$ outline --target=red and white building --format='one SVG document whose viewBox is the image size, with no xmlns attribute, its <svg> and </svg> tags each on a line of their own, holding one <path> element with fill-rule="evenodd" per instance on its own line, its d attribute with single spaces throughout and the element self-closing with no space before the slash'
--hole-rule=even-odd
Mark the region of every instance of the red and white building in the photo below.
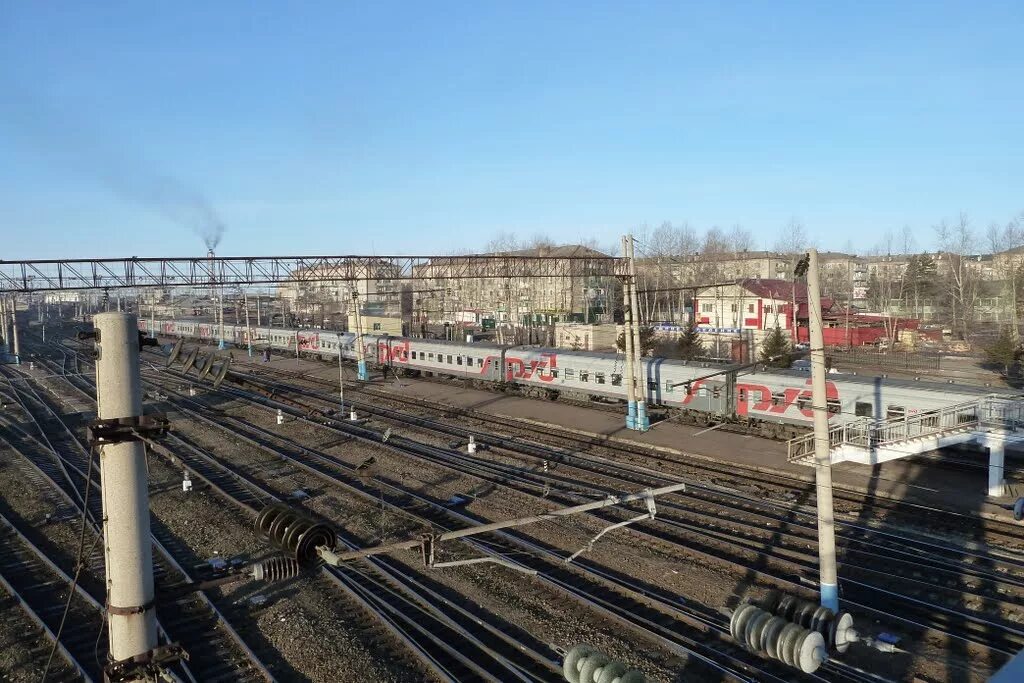
<svg viewBox="0 0 1024 683">
<path fill-rule="evenodd" d="M 693 299 L 694 317 L 698 327 L 721 332 L 739 332 L 747 330 L 771 330 L 777 326 L 784 330 L 792 331 L 794 324 L 794 303 L 796 307 L 795 323 L 798 328 L 806 327 L 808 318 L 807 295 L 806 285 L 780 279 L 764 279 L 756 278 L 739 280 L 729 285 L 709 287 L 697 291 Z M 822 298 L 820 304 L 823 311 L 829 311 L 834 305 L 829 298 Z"/>
</svg>

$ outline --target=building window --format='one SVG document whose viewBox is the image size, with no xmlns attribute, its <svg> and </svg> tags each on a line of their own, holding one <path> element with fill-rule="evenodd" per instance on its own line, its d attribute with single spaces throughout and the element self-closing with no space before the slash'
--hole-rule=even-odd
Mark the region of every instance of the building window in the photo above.
<svg viewBox="0 0 1024 683">
<path fill-rule="evenodd" d="M 773 311 L 773 309 L 771 305 L 769 305 L 764 307 L 764 312 L 767 313 L 772 313 Z"/>
<path fill-rule="evenodd" d="M 735 304 L 731 304 L 731 311 L 732 313 L 736 313 L 738 310 L 738 305 L 734 303 Z"/>
<path fill-rule="evenodd" d="M 755 305 L 753 304 L 748 304 L 747 311 L 748 309 L 748 313 L 754 313 L 755 311 Z"/>
<path fill-rule="evenodd" d="M 873 412 L 872 407 L 872 403 L 868 402 L 855 402 L 855 416 L 862 417 L 871 417 Z"/>
<path fill-rule="evenodd" d="M 614 386 L 622 386 L 622 375 L 614 372 L 611 376 L 611 384 Z"/>
<path fill-rule="evenodd" d="M 708 313 L 712 312 L 713 310 L 713 304 L 709 303 L 702 303 L 701 308 L 701 312 Z"/>
<path fill-rule="evenodd" d="M 373 323 L 372 328 L 375 332 L 381 330 L 381 323 Z"/>
<path fill-rule="evenodd" d="M 605 372 L 595 372 L 595 382 L 599 384 L 605 384 Z"/>
</svg>

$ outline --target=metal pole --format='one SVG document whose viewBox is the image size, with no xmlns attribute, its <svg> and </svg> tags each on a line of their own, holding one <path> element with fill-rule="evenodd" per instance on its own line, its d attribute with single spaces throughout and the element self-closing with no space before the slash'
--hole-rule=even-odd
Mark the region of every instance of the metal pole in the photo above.
<svg viewBox="0 0 1024 683">
<path fill-rule="evenodd" d="M 820 290 L 818 266 L 818 255 L 816 249 L 810 249 L 807 275 L 810 331 L 812 389 L 812 406 L 814 417 L 814 432 L 817 516 L 818 514 L 820 595 L 822 605 L 838 613 L 838 590 L 835 541 L 828 411 L 826 389 L 826 375 Z"/>
<path fill-rule="evenodd" d="M 434 538 L 435 543 L 462 538 L 540 522 L 555 520 L 580 513 L 624 503 L 654 499 L 659 496 L 674 493 L 685 492 L 687 484 L 679 483 L 637 493 L 622 495 L 610 495 L 605 499 L 569 507 L 559 508 L 536 515 L 474 526 L 442 533 Z M 416 539 L 383 546 L 345 552 L 336 554 L 322 549 L 319 555 L 329 564 L 336 565 L 340 562 L 398 551 L 417 548 L 424 544 L 422 539 Z"/>
<path fill-rule="evenodd" d="M 633 348 L 631 303 L 629 287 L 630 280 L 628 276 L 622 278 L 624 303 L 623 310 L 623 329 L 627 398 L 627 410 L 626 425 L 628 429 L 635 429 L 636 421 L 636 395 L 634 375 L 634 361 Z M 628 258 L 628 238 L 623 235 L 622 240 L 623 256 Z"/>
<path fill-rule="evenodd" d="M 647 380 L 643 371 L 641 339 L 640 335 L 641 319 L 637 289 L 638 281 L 634 250 L 634 240 L 632 235 L 629 235 L 629 251 L 628 255 L 630 272 L 631 287 L 630 291 L 632 318 L 633 348 L 634 358 L 634 373 L 636 384 L 636 396 L 637 414 L 634 428 L 640 431 L 646 431 L 650 428 L 650 424 L 646 406 Z"/>
<path fill-rule="evenodd" d="M 120 661 L 148 652 L 157 646 L 148 493 L 147 468 L 144 444 L 140 441 L 124 441 L 102 445 L 99 454 L 102 505 L 103 509 L 110 655 L 113 660 Z M 99 419 L 135 417 L 142 415 L 137 319 L 135 315 L 109 312 L 97 314 L 93 319 L 97 335 L 97 405 Z"/>
</svg>

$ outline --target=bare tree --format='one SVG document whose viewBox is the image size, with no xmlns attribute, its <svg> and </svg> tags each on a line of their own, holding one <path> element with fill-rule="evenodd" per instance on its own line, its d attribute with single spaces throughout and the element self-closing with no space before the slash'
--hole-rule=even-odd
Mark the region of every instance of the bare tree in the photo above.
<svg viewBox="0 0 1024 683">
<path fill-rule="evenodd" d="M 797 254 L 805 251 L 810 244 L 811 240 L 809 238 L 805 227 L 801 221 L 794 217 L 783 227 L 778 236 L 774 245 L 775 251 L 786 254 Z"/>
<path fill-rule="evenodd" d="M 970 324 L 974 319 L 978 295 L 978 282 L 977 273 L 970 267 L 969 259 L 976 245 L 976 238 L 966 213 L 961 213 L 956 222 L 950 223 L 944 220 L 934 227 L 942 257 L 945 261 L 944 282 L 950 314 L 950 326 L 955 332 L 959 327 L 961 338 L 966 338 Z"/>
<path fill-rule="evenodd" d="M 1003 226 L 993 223 L 988 228 L 986 238 L 993 257 L 993 265 L 1004 285 L 1004 294 L 1001 301 L 1001 313 L 1011 321 L 1010 331 L 1013 341 L 1019 343 L 1020 339 L 1018 323 L 1018 289 L 1021 278 L 1022 264 L 1024 261 L 1024 211 L 1019 215 Z"/>
</svg>

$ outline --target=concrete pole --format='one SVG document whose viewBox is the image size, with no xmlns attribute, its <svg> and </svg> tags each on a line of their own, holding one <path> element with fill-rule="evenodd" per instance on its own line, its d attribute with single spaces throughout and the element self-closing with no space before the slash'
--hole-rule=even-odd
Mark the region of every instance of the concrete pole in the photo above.
<svg viewBox="0 0 1024 683">
<path fill-rule="evenodd" d="M 250 315 L 248 303 L 247 293 L 243 293 L 243 304 L 245 308 L 245 318 L 247 342 L 248 355 L 251 359 L 253 355 L 252 338 L 253 334 L 250 319 Z"/>
<path fill-rule="evenodd" d="M 636 395 L 633 346 L 631 301 L 630 294 L 630 278 L 627 276 L 622 278 L 624 300 L 623 315 L 623 331 L 624 343 L 627 402 L 628 409 L 626 423 L 627 429 L 635 429 L 636 421 Z M 622 242 L 623 257 L 628 257 L 628 242 L 627 237 L 623 235 Z"/>
<path fill-rule="evenodd" d="M 113 660 L 120 661 L 149 651 L 157 646 L 148 493 L 147 469 L 144 445 L 138 441 L 104 444 L 100 450 L 100 472 L 103 510 L 110 654 Z M 135 315 L 108 312 L 97 314 L 93 321 L 97 334 L 97 402 L 99 419 L 111 419 L 140 416 L 142 412 L 137 321 Z"/>
<path fill-rule="evenodd" d="M 826 374 L 817 250 L 811 248 L 809 252 L 808 281 L 808 304 L 809 310 L 812 383 L 812 408 L 814 416 L 816 495 L 818 521 L 819 549 L 820 601 L 822 605 L 838 613 L 838 588 L 835 539 L 830 447 L 826 387 Z"/>
<path fill-rule="evenodd" d="M 256 304 L 257 327 L 262 327 L 261 318 L 261 296 L 257 293 Z"/>
<path fill-rule="evenodd" d="M 633 346 L 634 360 L 634 372 L 636 383 L 636 392 L 637 412 L 635 428 L 640 431 L 646 431 L 650 428 L 650 424 L 646 406 L 647 379 L 643 371 L 642 354 L 643 350 L 640 339 L 641 320 L 637 287 L 638 281 L 635 260 L 633 235 L 629 235 L 629 261 L 631 286 L 630 293 L 632 317 Z"/>
<path fill-rule="evenodd" d="M 6 351 L 9 344 L 9 331 L 7 315 L 7 297 L 3 296 L 0 296 L 0 351 Z"/>
<path fill-rule="evenodd" d="M 9 300 L 11 309 L 11 327 L 12 351 L 15 358 L 14 360 L 15 364 L 20 364 L 20 344 L 17 314 L 17 304 L 16 297 L 12 296 Z"/>
<path fill-rule="evenodd" d="M 362 381 L 368 381 L 369 377 L 365 355 L 363 336 L 363 328 L 361 316 L 358 303 L 358 289 L 352 290 L 352 298 L 355 322 L 356 322 L 356 339 L 358 379 Z"/>
<path fill-rule="evenodd" d="M 343 344 L 342 333 L 339 329 L 337 333 L 338 344 L 337 349 L 338 353 L 339 381 L 339 414 L 344 414 L 344 382 L 343 359 Z M 339 311 L 343 311 L 342 287 L 339 285 L 337 289 L 337 294 L 339 306 Z"/>
<path fill-rule="evenodd" d="M 223 317 L 224 313 L 223 304 L 223 287 L 218 290 L 219 301 L 218 304 L 219 316 L 219 338 L 218 349 L 222 351 L 225 347 L 224 336 L 224 321 Z"/>
</svg>

